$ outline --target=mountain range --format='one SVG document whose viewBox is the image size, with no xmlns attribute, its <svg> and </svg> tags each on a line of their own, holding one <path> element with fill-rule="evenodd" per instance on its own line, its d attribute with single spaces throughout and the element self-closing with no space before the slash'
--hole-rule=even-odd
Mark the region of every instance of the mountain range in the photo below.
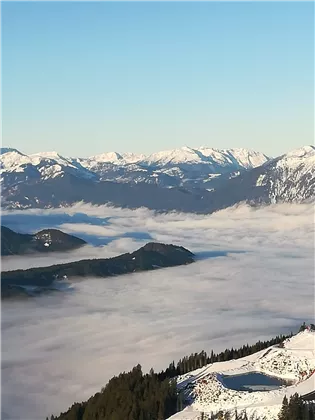
<svg viewBox="0 0 315 420">
<path fill-rule="evenodd" d="M 2 208 L 45 208 L 67 206 L 81 201 L 96 204 L 110 204 L 123 207 L 136 208 L 142 206 L 161 211 L 171 210 L 202 213 L 210 213 L 243 202 L 255 205 L 279 202 L 302 202 L 314 199 L 315 146 L 306 146 L 274 158 L 252 150 L 242 149 L 216 149 L 204 147 L 196 148 L 187 147 L 155 153 L 147 156 L 129 153 L 121 154 L 116 152 L 106 153 L 86 158 L 65 157 L 55 152 L 46 152 L 27 155 L 13 148 L 2 148 L 0 158 L 2 197 Z"/>
</svg>

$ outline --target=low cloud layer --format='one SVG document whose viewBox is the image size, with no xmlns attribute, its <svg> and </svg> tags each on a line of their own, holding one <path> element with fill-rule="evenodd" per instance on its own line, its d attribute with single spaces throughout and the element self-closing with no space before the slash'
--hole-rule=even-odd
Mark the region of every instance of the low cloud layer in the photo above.
<svg viewBox="0 0 315 420">
<path fill-rule="evenodd" d="M 165 368 L 171 361 L 191 352 L 219 350 L 294 330 L 302 321 L 314 318 L 314 230 L 313 207 L 309 205 L 277 205 L 255 210 L 245 206 L 222 211 L 209 216 L 173 213 L 162 215 L 143 209 L 133 211 L 84 205 L 78 205 L 69 209 L 46 211 L 4 212 L 1 223 L 20 232 L 33 232 L 45 227 L 56 227 L 85 239 L 97 247 L 87 246 L 73 253 L 36 258 L 35 265 L 44 265 L 84 258 L 108 257 L 135 250 L 150 240 L 183 245 L 198 255 L 201 259 L 193 265 L 107 279 L 85 279 L 75 283 L 69 292 L 48 295 L 24 301 L 6 301 L 2 303 L 2 392 L 3 418 L 33 420 L 41 419 L 64 410 L 75 401 L 81 401 L 99 390 L 110 377 L 140 362 L 145 370 Z M 11 257 L 2 259 L 2 269 L 25 268 L 35 263 L 28 257 Z M 204 258 L 213 251 L 226 256 Z"/>
</svg>

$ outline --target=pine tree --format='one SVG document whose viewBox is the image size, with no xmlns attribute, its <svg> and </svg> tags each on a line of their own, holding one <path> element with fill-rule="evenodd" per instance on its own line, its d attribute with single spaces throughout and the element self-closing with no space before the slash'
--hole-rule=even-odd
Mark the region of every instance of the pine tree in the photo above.
<svg viewBox="0 0 315 420">
<path fill-rule="evenodd" d="M 282 406 L 281 410 L 278 417 L 279 419 L 280 420 L 290 420 L 288 416 L 289 416 L 289 405 L 288 400 L 286 394 L 283 399 Z"/>
<path fill-rule="evenodd" d="M 289 416 L 288 420 L 303 420 L 303 401 L 301 397 L 296 393 L 290 397 L 289 406 Z"/>
<path fill-rule="evenodd" d="M 180 390 L 177 396 L 177 412 L 182 411 L 183 409 L 183 396 L 181 391 Z"/>
<path fill-rule="evenodd" d="M 301 332 L 305 330 L 306 329 L 306 325 L 305 321 L 304 321 L 299 330 L 299 332 Z"/>
<path fill-rule="evenodd" d="M 164 420 L 164 404 L 160 402 L 159 407 L 158 416 L 158 420 Z"/>
</svg>

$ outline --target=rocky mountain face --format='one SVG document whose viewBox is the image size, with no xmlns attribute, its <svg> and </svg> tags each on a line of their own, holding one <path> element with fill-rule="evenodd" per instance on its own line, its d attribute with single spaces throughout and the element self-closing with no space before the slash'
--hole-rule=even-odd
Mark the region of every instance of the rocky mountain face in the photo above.
<svg viewBox="0 0 315 420">
<path fill-rule="evenodd" d="M 298 202 L 314 199 L 315 146 L 306 146 L 276 158 L 271 159 L 260 153 L 244 149 L 227 149 L 219 150 L 202 147 L 197 149 L 187 147 L 153 154 L 149 156 L 130 154 L 106 153 L 88 158 L 74 158 L 64 157 L 55 152 L 25 155 L 14 149 L 2 149 L 0 158 L 2 194 L 2 208 L 40 208 L 66 206 L 81 201 L 97 204 L 109 203 L 118 206 L 134 208 L 142 206 L 157 210 L 167 211 L 174 210 L 203 213 L 212 212 L 244 201 L 254 204 L 280 202 Z"/>
<path fill-rule="evenodd" d="M 1 226 L 1 256 L 15 255 L 19 255 L 37 252 L 70 251 L 82 246 L 87 243 L 83 240 L 74 236 L 66 234 L 59 230 L 55 229 L 46 229 L 34 234 L 25 234 L 17 233 L 7 227 Z"/>
</svg>

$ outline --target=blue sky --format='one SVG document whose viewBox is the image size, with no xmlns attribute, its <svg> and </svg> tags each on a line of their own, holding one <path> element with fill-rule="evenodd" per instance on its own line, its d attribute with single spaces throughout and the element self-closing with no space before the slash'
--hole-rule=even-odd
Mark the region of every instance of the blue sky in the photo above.
<svg viewBox="0 0 315 420">
<path fill-rule="evenodd" d="M 300 146 L 313 143 L 314 81 L 314 6 L 312 2 L 196 2 L 2 2 L 2 77 L 3 145 L 17 148 L 27 153 L 53 149 L 64 155 L 86 156 L 112 150 L 150 153 L 155 151 L 187 145 L 193 147 L 202 145 L 219 148 L 242 147 L 256 149 L 271 155 L 276 155 Z"/>
</svg>

